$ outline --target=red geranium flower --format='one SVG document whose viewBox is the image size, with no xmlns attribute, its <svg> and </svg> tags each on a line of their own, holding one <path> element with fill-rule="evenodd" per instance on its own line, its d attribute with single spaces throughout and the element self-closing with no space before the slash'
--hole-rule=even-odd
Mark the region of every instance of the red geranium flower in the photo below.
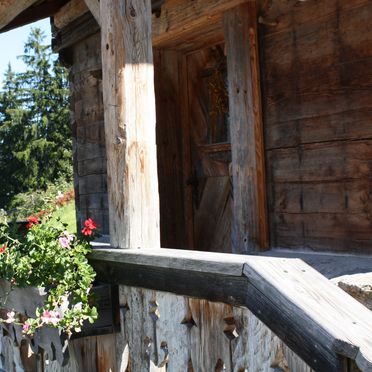
<svg viewBox="0 0 372 372">
<path fill-rule="evenodd" d="M 92 234 L 92 230 L 86 227 L 85 226 L 82 230 L 83 235 L 87 236 L 91 236 Z"/>
<path fill-rule="evenodd" d="M 97 227 L 96 223 L 90 218 L 88 218 L 84 223 L 84 228 L 82 230 L 83 235 L 87 236 L 91 236 L 93 232 Z"/>
<path fill-rule="evenodd" d="M 34 225 L 39 223 L 38 219 L 36 217 L 32 216 L 27 219 L 28 221 L 27 225 L 26 223 L 26 228 L 29 229 Z"/>
<path fill-rule="evenodd" d="M 87 228 L 93 230 L 97 228 L 97 226 L 95 222 L 90 218 L 89 217 L 86 221 L 85 219 L 84 226 Z"/>
<path fill-rule="evenodd" d="M 5 244 L 1 246 L 0 249 L 0 253 L 4 253 L 7 247 L 7 244 Z"/>
</svg>

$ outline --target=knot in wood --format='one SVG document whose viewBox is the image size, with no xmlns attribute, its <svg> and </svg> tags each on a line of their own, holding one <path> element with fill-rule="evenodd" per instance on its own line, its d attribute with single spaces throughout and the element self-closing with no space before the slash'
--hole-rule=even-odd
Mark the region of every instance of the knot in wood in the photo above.
<svg viewBox="0 0 372 372">
<path fill-rule="evenodd" d="M 132 18 L 136 17 L 136 11 L 134 7 L 132 6 L 134 5 L 130 5 L 129 8 L 129 13 Z"/>
<path fill-rule="evenodd" d="M 123 138 L 119 136 L 117 136 L 116 139 L 115 143 L 116 145 L 123 144 L 124 142 L 124 138 Z"/>
</svg>

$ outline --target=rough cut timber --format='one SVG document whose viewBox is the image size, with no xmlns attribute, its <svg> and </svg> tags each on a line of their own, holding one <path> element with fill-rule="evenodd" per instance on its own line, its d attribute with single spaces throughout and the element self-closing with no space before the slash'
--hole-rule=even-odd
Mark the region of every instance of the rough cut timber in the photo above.
<svg viewBox="0 0 372 372">
<path fill-rule="evenodd" d="M 297 259 L 189 251 L 185 250 L 149 249 L 145 251 L 109 249 L 94 249 L 90 259 L 100 279 L 114 283 L 163 291 L 246 307 L 263 322 L 289 347 L 316 371 L 342 372 L 345 359 L 355 361 L 361 371 L 372 371 L 372 313 L 366 308 L 315 270 L 301 260 Z"/>
<path fill-rule="evenodd" d="M 31 6 L 39 0 L 3 0 L 1 1 L 0 2 L 0 30 L 6 26 L 9 23 L 17 16 L 29 7 Z"/>
<path fill-rule="evenodd" d="M 151 0 L 134 1 L 100 0 L 102 45 L 103 91 L 107 163 L 107 178 L 110 218 L 110 238 L 113 246 L 124 248 L 144 248 L 160 246 L 159 217 L 159 206 L 155 128 L 156 119 L 151 34 Z"/>
<path fill-rule="evenodd" d="M 89 11 L 89 10 L 84 0 L 71 0 L 57 12 L 54 16 L 54 24 L 59 30 L 66 26 L 79 17 Z"/>
<path fill-rule="evenodd" d="M 96 20 L 99 25 L 101 24 L 100 17 L 100 5 L 99 0 L 84 0 L 85 2 L 85 3 Z"/>
<path fill-rule="evenodd" d="M 230 126 L 232 149 L 233 202 L 232 244 L 234 253 L 241 253 L 266 248 L 268 244 L 268 238 L 266 208 L 266 194 L 263 135 L 259 64 L 257 46 L 257 22 L 255 2 L 249 2 L 225 12 L 225 32 L 227 55 Z"/>
<path fill-rule="evenodd" d="M 223 12 L 247 1 L 248 0 L 189 0 L 171 1 L 167 0 L 162 6 L 160 16 L 154 14 L 152 19 L 153 41 L 154 46 L 158 47 L 184 40 L 189 34 L 199 30 L 204 33 L 205 27 L 216 21 L 216 17 L 220 17 Z"/>
</svg>

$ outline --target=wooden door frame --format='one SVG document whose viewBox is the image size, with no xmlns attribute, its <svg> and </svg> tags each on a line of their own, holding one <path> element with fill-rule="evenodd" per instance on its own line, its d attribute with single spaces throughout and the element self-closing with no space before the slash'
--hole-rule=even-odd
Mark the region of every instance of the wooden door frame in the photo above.
<svg viewBox="0 0 372 372">
<path fill-rule="evenodd" d="M 266 188 L 266 175 L 260 80 L 260 71 L 258 47 L 257 12 L 255 1 L 250 1 L 227 10 L 223 14 L 223 29 L 225 46 L 227 50 L 228 87 L 229 95 L 230 129 L 232 160 L 233 194 L 232 229 L 232 253 L 242 254 L 257 251 L 267 250 L 269 243 Z M 180 52 L 179 63 L 181 94 L 181 123 L 183 131 L 183 162 L 185 191 L 184 195 L 185 207 L 185 218 L 188 242 L 190 249 L 195 249 L 192 196 L 192 186 L 187 184 L 191 176 L 192 165 L 191 161 L 188 104 L 188 88 L 187 53 Z M 208 48 L 208 43 L 202 46 Z"/>
<path fill-rule="evenodd" d="M 268 229 L 264 140 L 262 113 L 258 43 L 257 14 L 256 1 L 250 1 L 224 12 L 224 25 L 225 43 L 227 50 L 227 59 L 229 102 L 231 144 L 232 151 L 233 205 L 232 240 L 233 253 L 247 253 L 267 249 L 269 244 L 268 235 Z"/>
</svg>

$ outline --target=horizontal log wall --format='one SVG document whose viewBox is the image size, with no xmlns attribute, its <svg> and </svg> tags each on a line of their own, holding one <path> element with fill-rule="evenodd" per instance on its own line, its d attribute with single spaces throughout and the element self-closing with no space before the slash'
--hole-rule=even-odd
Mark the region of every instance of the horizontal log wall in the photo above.
<svg viewBox="0 0 372 372">
<path fill-rule="evenodd" d="M 77 216 L 79 226 L 88 217 L 94 218 L 98 223 L 101 234 L 108 234 L 109 226 L 106 175 L 106 159 L 103 110 L 100 41 L 100 33 L 97 33 L 75 44 L 72 48 L 73 65 L 70 76 L 71 92 L 71 107 L 73 115 L 72 119 L 73 126 L 74 176 L 76 195 Z"/>
<path fill-rule="evenodd" d="M 261 9 L 261 37 L 263 98 L 270 218 L 271 245 L 278 247 L 291 247 L 364 253 L 372 253 L 372 198 L 371 194 L 372 156 L 372 3 L 367 0 L 335 0 L 296 2 L 277 0 L 273 6 Z"/>
</svg>

